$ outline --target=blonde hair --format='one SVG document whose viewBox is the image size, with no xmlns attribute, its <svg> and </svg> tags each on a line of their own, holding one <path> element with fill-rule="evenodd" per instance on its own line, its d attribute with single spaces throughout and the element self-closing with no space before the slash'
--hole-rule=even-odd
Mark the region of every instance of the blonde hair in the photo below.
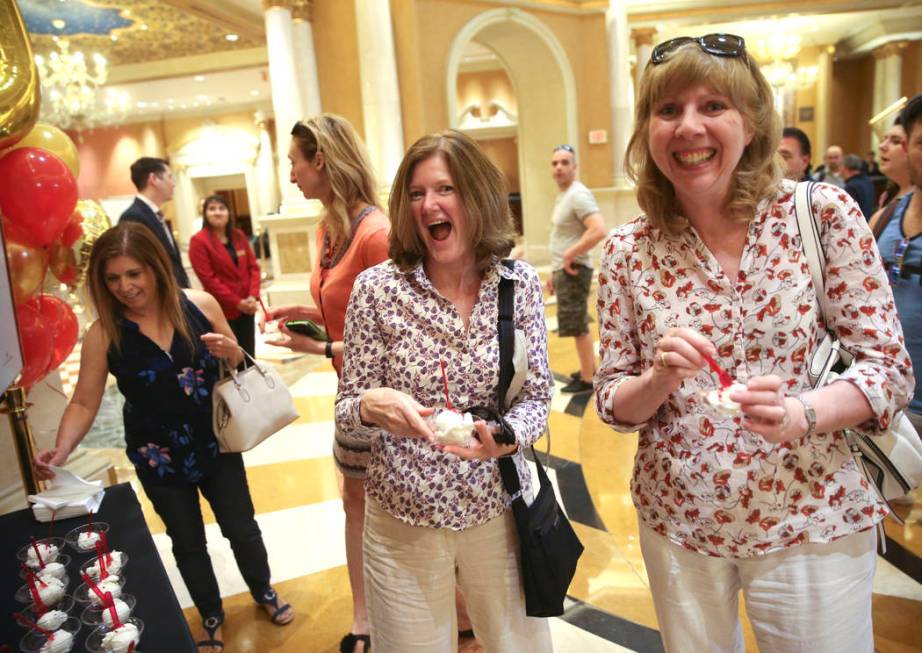
<svg viewBox="0 0 922 653">
<path fill-rule="evenodd" d="M 194 347 L 189 327 L 181 307 L 180 298 L 181 291 L 175 279 L 170 261 L 164 248 L 148 227 L 132 222 L 123 222 L 104 232 L 93 245 L 88 266 L 87 282 L 89 286 L 90 296 L 102 328 L 108 340 L 120 351 L 121 345 L 121 331 L 119 323 L 124 313 L 124 307 L 109 289 L 105 279 L 107 263 L 112 259 L 123 256 L 132 258 L 151 270 L 156 281 L 161 316 L 166 317 L 190 348 Z"/>
<path fill-rule="evenodd" d="M 321 222 L 332 243 L 347 242 L 351 237 L 351 221 L 348 210 L 360 201 L 377 207 L 376 184 L 366 148 L 349 121 L 335 114 L 325 113 L 296 123 L 292 129 L 291 134 L 301 153 L 309 161 L 313 161 L 318 152 L 324 155 L 324 169 L 331 186 L 333 201 L 324 213 Z"/>
<path fill-rule="evenodd" d="M 759 202 L 774 195 L 782 178 L 782 167 L 776 151 L 781 138 L 782 127 L 780 118 L 775 110 L 772 89 L 756 64 L 746 53 L 740 57 L 714 56 L 703 51 L 694 41 L 678 48 L 663 63 L 647 65 L 641 77 L 635 109 L 635 127 L 627 148 L 625 166 L 629 178 L 637 185 L 637 201 L 652 225 L 670 232 L 679 231 L 687 227 L 687 221 L 680 216 L 681 211 L 673 185 L 657 167 L 650 152 L 649 125 L 656 105 L 664 95 L 676 86 L 687 88 L 699 84 L 727 96 L 741 115 L 745 126 L 753 135 L 735 169 L 726 210 L 735 218 L 745 222 L 751 220 Z"/>
<path fill-rule="evenodd" d="M 514 244 L 514 223 L 508 203 L 506 179 L 502 172 L 491 162 L 472 139 L 458 131 L 449 130 L 421 137 L 407 152 L 395 176 L 389 202 L 391 224 L 389 256 L 401 270 L 408 271 L 425 259 L 428 253 L 413 216 L 409 188 L 415 167 L 421 162 L 435 156 L 443 156 L 467 220 L 466 224 L 470 244 L 474 247 L 476 263 L 480 269 L 484 269 L 493 256 L 502 257 L 508 255 Z"/>
</svg>

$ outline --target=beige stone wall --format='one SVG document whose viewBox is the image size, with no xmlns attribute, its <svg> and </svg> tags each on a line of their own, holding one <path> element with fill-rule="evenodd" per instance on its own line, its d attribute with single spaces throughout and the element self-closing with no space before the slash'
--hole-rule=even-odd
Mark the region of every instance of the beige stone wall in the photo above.
<svg viewBox="0 0 922 653">
<path fill-rule="evenodd" d="M 364 138 L 363 108 L 360 77 L 355 3 L 351 0 L 330 0 L 313 3 L 312 33 L 314 42 L 321 98 L 322 111 L 338 114 L 348 119 Z"/>
</svg>

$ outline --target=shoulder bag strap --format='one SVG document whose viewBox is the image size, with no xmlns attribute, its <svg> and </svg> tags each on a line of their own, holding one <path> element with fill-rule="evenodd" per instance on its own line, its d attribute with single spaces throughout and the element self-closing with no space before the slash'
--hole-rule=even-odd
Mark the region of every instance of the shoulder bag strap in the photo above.
<svg viewBox="0 0 922 653">
<path fill-rule="evenodd" d="M 501 415 L 503 411 L 504 399 L 514 374 L 513 360 L 515 340 L 514 310 L 515 298 L 513 280 L 501 276 L 499 281 L 498 298 L 498 329 L 500 356 L 500 375 L 497 396 L 497 410 Z M 518 473 L 514 460 L 511 456 L 498 459 L 500 474 L 505 488 L 512 498 L 514 507 L 519 502 L 524 503 Z M 532 451 L 539 477 L 539 481 L 542 486 L 551 483 L 532 446 Z M 514 265 L 513 261 L 506 259 L 501 263 L 512 271 Z"/>
<path fill-rule="evenodd" d="M 811 199 L 815 182 L 800 182 L 796 184 L 795 195 L 795 212 L 803 251 L 806 256 L 814 286 L 818 297 L 821 313 L 824 314 L 823 305 L 823 300 L 825 296 L 825 287 L 823 273 L 825 266 L 825 256 L 821 246 L 818 226 L 813 210 Z"/>
<path fill-rule="evenodd" d="M 889 201 L 875 225 L 872 231 L 875 240 L 879 239 L 880 236 L 894 215 L 900 203 L 901 197 L 896 197 Z"/>
</svg>

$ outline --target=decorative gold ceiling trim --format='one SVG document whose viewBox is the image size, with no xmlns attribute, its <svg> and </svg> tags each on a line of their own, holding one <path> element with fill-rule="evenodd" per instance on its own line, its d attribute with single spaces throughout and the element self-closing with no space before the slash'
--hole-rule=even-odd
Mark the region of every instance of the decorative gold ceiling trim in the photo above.
<svg viewBox="0 0 922 653">
<path fill-rule="evenodd" d="M 756 2 L 749 4 L 718 4 L 657 11 L 629 12 L 629 21 L 639 23 L 692 18 L 703 19 L 712 19 L 716 22 L 726 22 L 730 20 L 741 20 L 747 17 L 788 13 L 792 12 L 803 13 L 805 7 L 802 0 L 780 0 L 773 2 Z M 809 5 L 809 14 L 826 14 L 868 11 L 869 7 L 865 4 L 840 0 L 812 0 Z M 877 11 L 886 9 L 903 7 L 906 3 L 901 0 L 876 0 L 873 10 Z"/>
<path fill-rule="evenodd" d="M 140 63 L 117 66 L 110 69 L 107 83 L 110 85 L 207 73 L 244 68 L 268 64 L 268 55 L 265 47 L 260 47 L 221 53 L 220 58 L 210 54 L 197 55 Z"/>
<path fill-rule="evenodd" d="M 260 15 L 255 15 L 233 4 L 224 2 L 212 2 L 208 0 L 161 0 L 166 4 L 170 5 L 181 11 L 205 20 L 240 36 L 246 38 L 265 40 L 265 33 L 264 25 Z"/>
</svg>

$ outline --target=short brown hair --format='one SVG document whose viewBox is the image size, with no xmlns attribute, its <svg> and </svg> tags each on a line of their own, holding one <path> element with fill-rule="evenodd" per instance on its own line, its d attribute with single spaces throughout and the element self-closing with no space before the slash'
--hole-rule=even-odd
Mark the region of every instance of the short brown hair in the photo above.
<svg viewBox="0 0 922 653">
<path fill-rule="evenodd" d="M 508 255 L 514 244 L 514 223 L 508 203 L 506 179 L 502 172 L 491 162 L 472 139 L 457 130 L 448 130 L 422 137 L 409 148 L 395 176 L 389 202 L 389 213 L 392 224 L 390 235 L 390 257 L 401 270 L 410 270 L 425 259 L 428 253 L 413 217 L 409 189 L 413 173 L 418 164 L 434 156 L 443 156 L 468 220 L 468 233 L 478 267 L 485 268 L 493 256 L 502 257 Z"/>
<path fill-rule="evenodd" d="M 123 315 L 123 307 L 110 291 L 105 281 L 106 265 L 110 260 L 122 256 L 131 257 L 152 270 L 157 283 L 161 315 L 167 318 L 191 349 L 193 345 L 190 331 L 181 308 L 180 297 L 181 291 L 176 281 L 166 250 L 150 229 L 143 225 L 132 222 L 123 222 L 107 230 L 95 241 L 90 256 L 87 279 L 91 298 L 104 333 L 117 350 L 121 347 L 121 331 L 119 322 Z"/>
<path fill-rule="evenodd" d="M 638 203 L 654 226 L 673 232 L 686 228 L 672 184 L 658 168 L 652 158 L 649 143 L 649 124 L 657 102 L 676 84 L 685 88 L 700 84 L 727 96 L 741 115 L 746 126 L 754 134 L 736 167 L 727 210 L 742 221 L 749 221 L 754 216 L 757 204 L 775 193 L 782 177 L 782 167 L 776 151 L 781 138 L 782 125 L 775 109 L 771 87 L 751 57 L 721 57 L 706 53 L 694 41 L 676 49 L 665 62 L 647 65 L 641 77 L 635 108 L 635 127 L 627 148 L 625 164 L 629 178 L 636 183 Z"/>
</svg>

